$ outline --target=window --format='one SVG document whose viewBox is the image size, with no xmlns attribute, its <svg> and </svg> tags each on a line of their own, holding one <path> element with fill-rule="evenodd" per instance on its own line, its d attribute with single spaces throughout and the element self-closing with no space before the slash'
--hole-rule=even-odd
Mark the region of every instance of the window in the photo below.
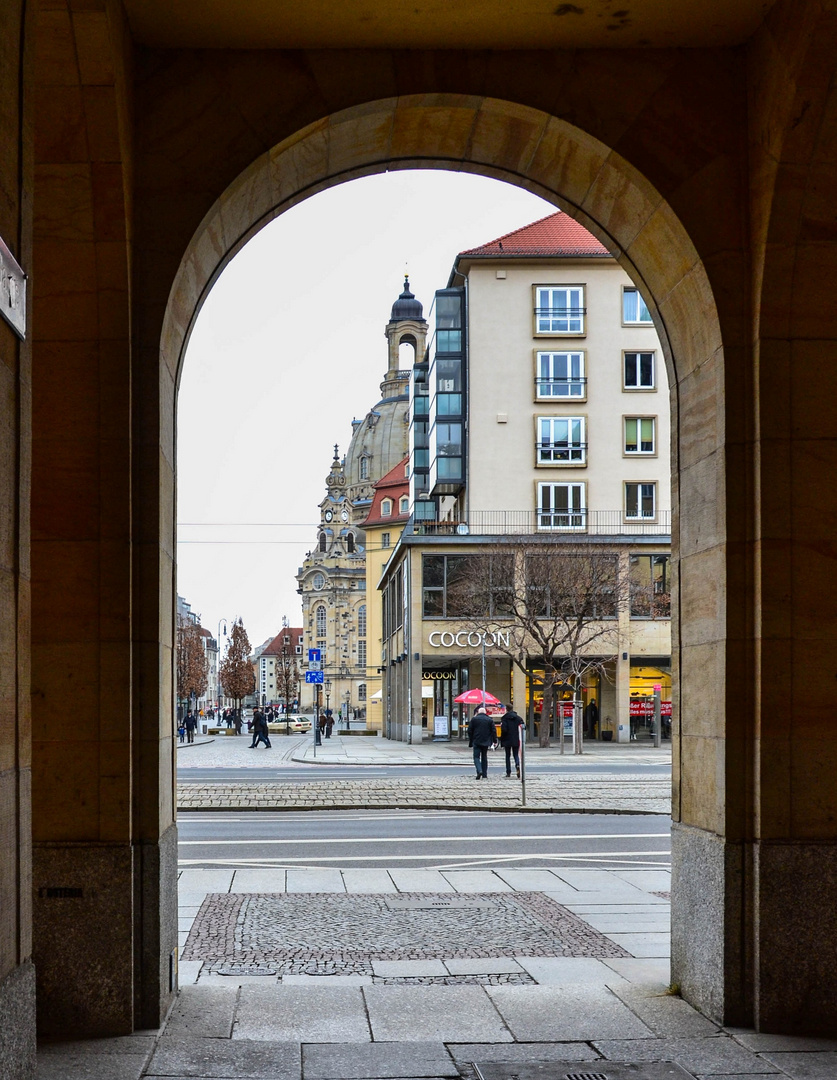
<svg viewBox="0 0 837 1080">
<path fill-rule="evenodd" d="M 652 324 L 652 318 L 644 301 L 638 290 L 634 287 L 624 287 L 623 292 L 623 323 L 630 324 Z"/>
<path fill-rule="evenodd" d="M 627 520 L 653 520 L 656 516 L 656 483 L 625 483 L 625 515 Z"/>
<path fill-rule="evenodd" d="M 585 420 L 581 417 L 539 417 L 538 423 L 537 464 L 567 464 L 582 465 L 586 463 Z"/>
<path fill-rule="evenodd" d="M 388 532 L 383 532 L 381 535 L 381 549 L 388 549 L 391 545 L 391 534 Z"/>
<path fill-rule="evenodd" d="M 584 286 L 551 286 L 536 288 L 535 327 L 537 334 L 583 334 L 586 310 L 584 306 Z"/>
<path fill-rule="evenodd" d="M 426 395 L 418 395 L 414 397 L 413 404 L 413 413 L 414 417 L 423 417 L 428 415 L 429 411 L 429 397 Z"/>
<path fill-rule="evenodd" d="M 655 388 L 655 352 L 624 352 L 624 386 L 625 390 L 636 389 L 646 390 Z"/>
<path fill-rule="evenodd" d="M 366 587 L 366 579 L 358 579 L 357 584 L 357 589 L 365 591 Z"/>
<path fill-rule="evenodd" d="M 357 662 L 359 666 L 366 667 L 367 661 L 366 655 L 367 653 L 365 640 L 358 641 L 357 652 Z"/>
<path fill-rule="evenodd" d="M 361 480 L 367 480 L 369 477 L 369 458 L 365 456 L 360 458 L 359 469 L 359 476 Z"/>
<path fill-rule="evenodd" d="M 638 418 L 634 417 L 625 417 L 624 422 L 624 448 L 625 454 L 635 455 L 646 454 L 652 454 L 656 453 L 655 438 L 655 418 L 651 417 Z"/>
<path fill-rule="evenodd" d="M 367 691 L 365 682 L 358 685 L 358 701 L 361 702 L 366 701 L 366 695 Z"/>
<path fill-rule="evenodd" d="M 302 655 L 302 645 L 298 644 L 295 648 L 296 655 Z"/>
<path fill-rule="evenodd" d="M 355 541 L 353 533 L 348 533 L 346 537 L 347 549 L 347 553 L 354 553 L 355 549 Z"/>
<path fill-rule="evenodd" d="M 325 533 L 321 533 L 319 539 L 319 552 L 325 552 L 327 548 L 327 537 Z"/>
<path fill-rule="evenodd" d="M 325 664 L 326 646 L 326 641 L 323 639 L 316 641 L 316 647 L 320 650 L 321 654 L 321 662 Z"/>
<path fill-rule="evenodd" d="M 630 555 L 630 615 L 635 618 L 670 618 L 671 604 L 670 556 L 666 554 L 655 554 L 651 555 Z"/>
<path fill-rule="evenodd" d="M 367 613 L 366 604 L 359 606 L 357 618 L 357 632 L 360 637 L 366 637 L 367 628 Z"/>
<path fill-rule="evenodd" d="M 508 617 L 512 611 L 513 604 L 514 556 L 496 556 L 489 558 L 468 556 L 424 555 L 422 559 L 423 610 L 424 617 L 454 618 L 471 617 Z"/>
<path fill-rule="evenodd" d="M 538 529 L 583 530 L 586 526 L 586 485 L 582 483 L 539 483 L 538 488 Z"/>
<path fill-rule="evenodd" d="M 574 398 L 583 399 L 586 395 L 585 356 L 583 352 L 537 352 L 536 398 L 540 400 L 554 398 Z"/>
<path fill-rule="evenodd" d="M 324 587 L 325 583 L 325 578 L 323 574 L 319 572 L 314 575 L 313 582 L 313 588 L 316 590 L 320 590 Z"/>
<path fill-rule="evenodd" d="M 319 605 L 316 610 L 315 614 L 316 624 L 316 633 L 317 637 L 323 637 L 326 635 L 327 617 L 326 609 L 324 605 Z"/>
<path fill-rule="evenodd" d="M 438 393 L 436 397 L 436 416 L 457 416 L 462 414 L 462 395 L 459 393 Z"/>
<path fill-rule="evenodd" d="M 391 516 L 393 507 L 393 501 L 388 498 L 382 500 L 381 505 L 381 516 L 386 517 Z"/>
<path fill-rule="evenodd" d="M 399 510 L 401 514 L 405 514 L 409 513 L 409 496 L 402 496 L 400 500 L 399 506 Z"/>
</svg>

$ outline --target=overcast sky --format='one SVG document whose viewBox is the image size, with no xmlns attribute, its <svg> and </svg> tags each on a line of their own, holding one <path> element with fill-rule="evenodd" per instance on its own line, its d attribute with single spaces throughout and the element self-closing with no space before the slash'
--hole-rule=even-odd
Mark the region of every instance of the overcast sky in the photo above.
<svg viewBox="0 0 837 1080">
<path fill-rule="evenodd" d="M 465 172 L 401 171 L 355 180 L 311 197 L 263 229 L 226 268 L 200 312 L 187 352 L 178 400 L 178 591 L 201 616 L 203 625 L 217 635 L 219 620 L 242 617 L 253 647 L 279 632 L 285 614 L 293 627 L 302 624 L 295 574 L 313 544 L 335 442 L 343 456 L 351 436 L 351 419 L 363 417 L 379 400 L 379 385 L 387 368 L 386 324 L 408 269 L 412 290 L 428 312 L 436 289 L 445 286 L 455 255 L 553 212 L 553 206 L 517 188 Z"/>
</svg>

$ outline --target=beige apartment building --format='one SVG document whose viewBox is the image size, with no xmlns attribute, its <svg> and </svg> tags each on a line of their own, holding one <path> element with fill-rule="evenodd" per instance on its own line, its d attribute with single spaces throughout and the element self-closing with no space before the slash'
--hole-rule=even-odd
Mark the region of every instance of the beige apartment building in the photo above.
<svg viewBox="0 0 837 1080">
<path fill-rule="evenodd" d="M 589 735 L 625 741 L 650 726 L 651 694 L 659 686 L 666 718 L 671 711 L 670 555 L 670 420 L 666 372 L 653 322 L 637 289 L 604 246 L 574 220 L 560 212 L 456 257 L 447 287 L 436 292 L 432 317 L 436 328 L 425 357 L 415 366 L 411 383 L 410 446 L 412 517 L 379 583 L 383 591 L 383 699 L 386 735 L 414 742 L 423 729 L 460 734 L 465 714 L 453 700 L 463 690 L 480 685 L 538 723 L 543 699 L 543 665 L 534 642 L 527 643 L 526 671 L 511 661 L 503 616 L 478 622 L 462 618 L 452 592 L 466 556 L 483 554 L 514 537 L 517 558 L 556 542 L 612 554 L 626 583 L 625 600 L 589 651 L 603 653 L 574 694 L 587 718 L 595 701 L 599 723 L 584 723 Z"/>
</svg>

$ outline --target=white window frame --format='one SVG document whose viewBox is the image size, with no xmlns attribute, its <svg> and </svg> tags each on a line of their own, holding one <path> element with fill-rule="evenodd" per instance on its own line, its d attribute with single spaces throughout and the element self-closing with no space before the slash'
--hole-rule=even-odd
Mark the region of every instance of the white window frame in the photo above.
<svg viewBox="0 0 837 1080">
<path fill-rule="evenodd" d="M 388 517 L 392 516 L 393 506 L 393 500 L 389 498 L 384 498 L 381 502 L 381 517 Z"/>
<path fill-rule="evenodd" d="M 535 310 L 534 315 L 534 332 L 536 337 L 547 336 L 577 337 L 586 335 L 586 308 L 585 304 L 586 286 L 579 283 L 571 284 L 534 285 Z"/>
<path fill-rule="evenodd" d="M 653 319 L 641 294 L 635 286 L 623 286 L 622 291 L 622 307 L 621 311 L 622 317 L 622 324 L 628 326 L 653 326 Z M 626 297 L 632 293 L 636 298 L 636 308 L 637 318 L 626 318 Z M 643 308 L 648 316 L 647 320 L 638 316 L 642 314 Z"/>
<path fill-rule="evenodd" d="M 586 482 L 550 482 L 538 482 L 536 491 L 537 505 L 537 526 L 539 531 L 584 532 L 587 526 Z M 566 489 L 566 497 L 555 499 L 559 489 Z M 549 500 L 543 498 L 549 488 Z M 567 509 L 554 509 L 563 504 Z M 548 509 L 543 508 L 548 505 Z"/>
<path fill-rule="evenodd" d="M 535 401 L 585 401 L 587 397 L 586 354 L 585 350 L 536 350 L 535 355 Z M 579 372 L 577 375 L 557 376 L 553 372 L 562 362 L 566 370 L 576 366 Z M 543 372 L 547 366 L 551 373 L 545 376 Z"/>
<path fill-rule="evenodd" d="M 538 416 L 536 422 L 536 464 L 540 466 L 563 467 L 580 467 L 587 465 L 586 416 Z M 557 427 L 566 424 L 568 429 L 567 441 L 560 440 L 556 443 Z M 572 439 L 572 425 L 577 425 L 577 438 Z M 566 457 L 562 459 L 558 455 L 566 453 Z"/>
<path fill-rule="evenodd" d="M 656 380 L 656 351 L 652 349 L 641 349 L 639 350 L 623 350 L 622 359 L 622 374 L 623 390 L 630 392 L 638 391 L 643 392 L 655 391 L 657 387 Z M 627 381 L 627 355 L 636 356 L 649 355 L 651 359 L 651 383 L 646 385 L 638 381 L 632 384 Z M 640 365 L 637 360 L 637 380 L 640 376 Z"/>
<path fill-rule="evenodd" d="M 381 550 L 388 549 L 392 546 L 391 543 L 391 534 L 388 532 L 382 532 L 381 537 Z"/>
<path fill-rule="evenodd" d="M 405 514 L 409 512 L 409 496 L 402 496 L 399 502 L 399 510 L 400 514 Z"/>
<path fill-rule="evenodd" d="M 655 457 L 657 453 L 657 416 L 643 415 L 624 415 L 623 420 L 623 455 L 627 457 Z M 639 425 L 644 421 L 650 421 L 652 426 L 652 446 L 650 450 L 641 449 L 641 428 L 637 432 L 637 448 L 633 450 L 628 448 L 627 426 L 631 421 Z"/>
<path fill-rule="evenodd" d="M 327 635 L 327 610 L 325 605 L 319 604 L 315 610 L 315 628 L 317 637 L 321 638 Z M 322 619 L 320 617 L 322 612 Z"/>
<path fill-rule="evenodd" d="M 639 522 L 652 522 L 657 520 L 657 484 L 653 481 L 631 481 L 624 484 L 624 517 L 626 522 L 634 521 Z M 644 494 L 641 489 L 646 487 L 650 488 L 652 496 L 652 511 L 651 515 L 641 513 Z M 631 514 L 629 508 L 630 499 L 629 492 L 630 488 L 636 488 L 636 514 Z"/>
</svg>

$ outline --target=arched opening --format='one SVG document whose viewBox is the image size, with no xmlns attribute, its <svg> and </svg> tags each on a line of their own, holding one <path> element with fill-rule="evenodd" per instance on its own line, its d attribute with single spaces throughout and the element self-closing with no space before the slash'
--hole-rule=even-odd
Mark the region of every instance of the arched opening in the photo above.
<svg viewBox="0 0 837 1080">
<path fill-rule="evenodd" d="M 387 168 L 453 167 L 503 179 L 545 197 L 586 226 L 615 256 L 637 286 L 630 314 L 640 321 L 648 311 L 654 318 L 669 376 L 675 444 L 676 500 L 672 532 L 673 550 L 680 556 L 679 593 L 675 592 L 674 625 L 680 629 L 684 610 L 709 609 L 714 615 L 702 625 L 706 645 L 720 658 L 726 631 L 723 615 L 725 520 L 717 505 L 707 506 L 706 484 L 723 491 L 722 430 L 714 423 L 723 376 L 723 353 L 719 321 L 705 267 L 681 222 L 659 192 L 615 151 L 565 122 L 540 112 L 486 99 L 457 109 L 457 145 L 427 161 L 424 128 L 429 106 L 423 99 L 405 98 L 368 103 L 361 111 L 350 109 L 302 131 L 255 161 L 219 198 L 192 239 L 170 293 L 162 331 L 161 372 L 164 383 L 177 380 L 192 325 L 211 286 L 229 259 L 267 222 L 297 202 L 333 184 Z M 686 739 L 675 729 L 674 817 L 680 829 L 675 838 L 684 853 L 703 842 L 707 831 L 725 836 L 728 810 L 723 794 L 722 770 L 707 776 L 703 763 L 709 747 L 721 746 L 726 724 L 723 690 L 709 703 L 701 703 L 699 724 L 689 695 L 680 695 L 679 717 Z M 712 961 L 698 973 L 687 954 L 680 963 L 676 978 L 708 1012 L 718 1011 L 717 988 L 723 980 L 726 925 L 723 890 L 708 899 L 702 885 L 690 879 L 690 858 L 679 860 L 681 911 L 704 924 Z M 707 655 L 685 649 L 682 634 L 674 633 L 673 681 L 697 678 Z M 679 524 L 697 512 L 701 521 L 701 543 L 682 548 Z M 466 135 L 489 123 L 495 136 L 490 146 L 506 147 L 497 157 L 487 145 Z M 397 152 L 386 135 L 395 128 L 400 132 Z M 524 132 L 528 154 L 511 153 L 510 146 L 519 147 Z M 724 686 L 723 664 L 719 664 L 716 686 Z M 325 144 L 329 148 L 326 159 L 312 150 Z M 442 99 L 434 99 L 433 108 L 453 108 Z M 692 778 L 700 774 L 699 794 Z"/>
</svg>

